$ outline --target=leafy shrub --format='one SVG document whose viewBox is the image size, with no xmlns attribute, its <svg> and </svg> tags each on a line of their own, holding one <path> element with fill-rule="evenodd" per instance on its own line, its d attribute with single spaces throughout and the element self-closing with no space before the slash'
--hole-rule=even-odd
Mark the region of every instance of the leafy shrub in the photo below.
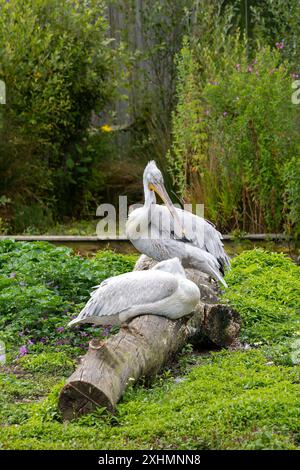
<svg viewBox="0 0 300 470">
<path fill-rule="evenodd" d="M 213 53 L 206 49 L 202 51 L 202 63 L 198 65 L 195 55 L 188 44 L 184 44 L 178 64 L 178 106 L 173 118 L 173 145 L 168 158 L 169 167 L 181 196 L 192 197 L 205 204 L 207 215 L 223 230 L 238 229 L 257 232 L 282 230 L 287 224 L 296 233 L 298 221 L 297 182 L 299 178 L 299 142 L 297 120 L 299 112 L 297 107 L 291 103 L 291 80 L 288 64 L 283 62 L 280 51 L 267 48 L 260 48 L 253 60 L 249 60 L 240 42 L 230 40 L 216 64 L 212 64 Z M 198 73 L 206 65 L 205 74 Z"/>
<path fill-rule="evenodd" d="M 295 157 L 290 160 L 285 167 L 284 179 L 285 183 L 285 199 L 287 214 L 287 227 L 289 232 L 294 232 L 298 238 L 300 235 L 300 159 L 297 157 Z"/>
<path fill-rule="evenodd" d="M 12 209 L 17 230 L 23 230 L 26 224 L 42 229 L 51 221 L 51 216 L 59 211 L 60 215 L 75 207 L 82 197 L 85 185 L 89 180 L 89 169 L 98 155 L 92 152 L 88 140 L 87 130 L 90 124 L 92 110 L 101 111 L 113 92 L 112 66 L 112 52 L 106 32 L 105 5 L 103 0 L 93 0 L 87 3 L 76 0 L 65 2 L 57 0 L 0 0 L 0 79 L 6 83 L 7 93 L 7 103 L 2 108 L 3 125 L 0 131 L 0 167 L 1 175 L 0 192 L 13 197 Z"/>
</svg>

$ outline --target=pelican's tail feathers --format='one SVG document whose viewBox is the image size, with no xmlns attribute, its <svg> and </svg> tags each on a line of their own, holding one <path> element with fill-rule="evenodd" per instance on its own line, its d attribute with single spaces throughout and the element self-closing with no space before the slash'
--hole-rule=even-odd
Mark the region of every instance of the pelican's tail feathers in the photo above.
<svg viewBox="0 0 300 470">
<path fill-rule="evenodd" d="M 94 323 L 95 321 L 95 317 L 98 318 L 96 313 L 99 313 L 99 302 L 98 304 L 95 298 L 92 293 L 91 297 L 85 306 L 78 315 L 77 317 L 69 322 L 68 325 L 70 327 L 76 324 L 85 323 Z"/>
<path fill-rule="evenodd" d="M 215 280 L 220 282 L 221 283 L 222 283 L 225 288 L 228 288 L 228 286 L 221 273 L 217 266 L 212 266 L 210 263 L 210 268 L 212 272 L 212 276 Z"/>
<path fill-rule="evenodd" d="M 67 327 L 70 327 L 76 324 L 81 323 L 82 323 L 82 320 L 79 320 L 77 316 L 76 318 L 70 321 L 67 325 Z"/>
<path fill-rule="evenodd" d="M 216 271 L 214 269 L 215 279 L 222 283 L 225 288 L 228 288 L 228 286 L 226 282 L 222 276 Z"/>
</svg>

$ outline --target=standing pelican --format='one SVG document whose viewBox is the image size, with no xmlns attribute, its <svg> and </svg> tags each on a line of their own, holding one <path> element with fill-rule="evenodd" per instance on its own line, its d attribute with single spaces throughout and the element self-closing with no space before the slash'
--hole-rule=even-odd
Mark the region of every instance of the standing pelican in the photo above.
<svg viewBox="0 0 300 470">
<path fill-rule="evenodd" d="M 153 268 L 147 271 L 135 271 L 109 278 L 104 281 L 92 292 L 91 297 L 84 308 L 75 319 L 70 322 L 68 326 L 80 323 L 93 323 L 99 325 L 127 323 L 133 318 L 142 314 L 151 314 L 163 316 L 172 319 L 177 319 L 192 312 L 195 308 L 200 299 L 200 292 L 196 284 L 186 279 L 185 272 L 178 258 L 174 258 L 159 263 Z"/>
<path fill-rule="evenodd" d="M 227 287 L 223 278 L 225 267 L 230 265 L 229 259 L 223 247 L 221 234 L 208 222 L 203 218 L 178 208 L 173 205 L 166 191 L 162 174 L 154 161 L 150 161 L 144 170 L 143 181 L 145 201 L 144 206 L 131 212 L 126 225 L 126 234 L 138 251 L 158 261 L 164 260 L 169 258 L 178 257 L 185 268 L 194 268 L 207 274 Z M 166 205 L 164 206 L 156 204 L 156 192 Z M 181 229 L 181 235 L 176 236 Z"/>
</svg>

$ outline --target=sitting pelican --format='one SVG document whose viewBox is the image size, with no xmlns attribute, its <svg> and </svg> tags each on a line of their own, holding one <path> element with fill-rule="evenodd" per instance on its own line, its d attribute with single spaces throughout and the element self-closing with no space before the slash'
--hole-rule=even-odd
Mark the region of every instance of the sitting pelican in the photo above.
<svg viewBox="0 0 300 470">
<path fill-rule="evenodd" d="M 215 227 L 203 218 L 174 206 L 171 201 L 165 188 L 162 174 L 154 161 L 150 161 L 144 170 L 143 181 L 145 201 L 144 206 L 132 211 L 126 223 L 126 232 L 127 236 L 138 251 L 158 261 L 175 257 L 179 258 L 184 268 L 192 268 L 200 271 L 219 281 L 227 288 L 227 285 L 223 278 L 225 268 L 230 266 L 229 259 L 223 248 L 222 237 Z M 155 191 L 165 204 L 165 206 L 156 204 Z M 179 230 L 181 230 L 180 235 L 176 236 Z"/>
<path fill-rule="evenodd" d="M 185 272 L 178 258 L 174 258 L 159 263 L 151 269 L 146 271 L 134 271 L 106 279 L 91 293 L 91 297 L 79 315 L 68 324 L 68 326 L 83 323 L 92 323 L 98 325 L 117 324 L 128 322 L 135 317 L 142 314 L 150 314 L 164 316 L 173 320 L 180 318 L 192 312 L 195 308 L 200 299 L 200 292 L 196 284 L 186 278 Z"/>
</svg>

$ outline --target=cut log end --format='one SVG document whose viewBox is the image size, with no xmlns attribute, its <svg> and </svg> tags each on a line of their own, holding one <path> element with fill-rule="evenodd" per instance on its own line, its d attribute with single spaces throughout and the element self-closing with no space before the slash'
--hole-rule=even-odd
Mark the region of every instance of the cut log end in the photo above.
<svg viewBox="0 0 300 470">
<path fill-rule="evenodd" d="M 202 327 L 202 333 L 204 338 L 206 337 L 210 342 L 220 347 L 229 347 L 236 339 L 239 333 L 241 321 L 238 313 L 233 310 L 228 306 L 221 304 L 205 305 L 205 318 Z"/>
<path fill-rule="evenodd" d="M 63 419 L 69 421 L 84 414 L 89 413 L 100 407 L 103 407 L 113 412 L 113 405 L 109 399 L 102 390 L 92 384 L 81 381 L 75 381 L 66 384 L 61 391 L 59 398 L 59 409 L 62 415 Z"/>
</svg>

